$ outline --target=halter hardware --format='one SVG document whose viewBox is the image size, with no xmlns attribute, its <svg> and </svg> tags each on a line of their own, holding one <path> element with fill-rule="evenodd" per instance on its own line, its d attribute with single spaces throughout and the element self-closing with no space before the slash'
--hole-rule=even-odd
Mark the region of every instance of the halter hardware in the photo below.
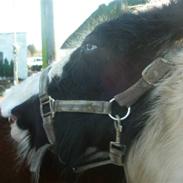
<svg viewBox="0 0 183 183">
<path fill-rule="evenodd" d="M 48 116 L 52 116 L 50 117 L 54 118 L 55 114 L 53 107 L 54 99 L 47 95 L 43 95 L 41 96 L 40 97 L 40 108 L 41 116 L 44 118 Z"/>
<path fill-rule="evenodd" d="M 98 114 L 107 115 L 114 120 L 114 124 L 116 133 L 116 137 L 115 141 L 110 142 L 110 147 L 109 158 L 99 162 L 92 164 L 86 165 L 83 167 L 77 167 L 77 172 L 85 171 L 85 170 L 103 165 L 110 164 L 115 164 L 119 166 L 124 166 L 124 158 L 126 154 L 127 149 L 125 144 L 121 144 L 120 139 L 122 131 L 122 127 L 121 122 L 130 116 L 131 110 L 131 106 L 136 103 L 138 99 L 158 83 L 171 69 L 171 67 L 174 65 L 162 58 L 157 58 L 148 66 L 144 69 L 142 73 L 142 77 L 133 85 L 129 88 L 123 92 L 115 96 L 109 101 L 98 101 L 76 100 L 55 100 L 49 96 L 47 90 L 49 82 L 47 76 L 49 71 L 51 67 L 49 67 L 42 72 L 40 79 L 39 95 L 40 101 L 40 109 L 43 122 L 43 126 L 48 139 L 50 144 L 54 144 L 55 140 L 55 136 L 53 126 L 53 120 L 56 112 L 68 112 L 91 113 Z M 127 106 L 127 111 L 125 115 L 121 117 L 112 115 L 112 104 L 115 100 L 121 107 Z"/>
<path fill-rule="evenodd" d="M 110 153 L 109 155 L 111 160 L 113 164 L 120 166 L 123 166 L 124 164 L 124 157 L 126 153 L 126 145 L 122 145 L 121 142 L 120 138 L 123 131 L 123 127 L 121 123 L 122 121 L 121 119 L 117 114 L 114 121 L 114 125 L 116 133 L 116 137 L 115 141 L 111 141 L 110 144 Z"/>
<path fill-rule="evenodd" d="M 119 118 L 119 119 L 116 117 L 115 117 L 110 113 L 108 114 L 110 118 L 116 121 L 118 121 L 120 119 L 121 121 L 126 119 L 126 117 L 127 119 L 131 112 L 131 107 L 127 107 L 127 111 L 125 115 L 124 116 Z M 115 100 L 115 98 L 112 98 L 109 102 L 111 105 L 112 107 L 112 104 Z"/>
</svg>

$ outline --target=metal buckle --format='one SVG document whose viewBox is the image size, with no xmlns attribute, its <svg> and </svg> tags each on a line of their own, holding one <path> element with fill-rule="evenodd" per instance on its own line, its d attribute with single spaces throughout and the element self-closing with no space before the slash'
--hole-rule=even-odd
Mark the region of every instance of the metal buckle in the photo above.
<svg viewBox="0 0 183 183">
<path fill-rule="evenodd" d="M 111 141 L 110 144 L 110 151 L 109 156 L 113 164 L 120 166 L 123 166 L 124 164 L 124 160 L 126 152 L 126 146 L 121 144 L 120 143 Z"/>
<path fill-rule="evenodd" d="M 123 129 L 123 126 L 122 126 L 120 117 L 117 114 L 116 117 L 117 120 L 114 121 L 114 125 L 116 133 L 116 137 L 115 141 L 111 141 L 110 144 L 110 151 L 109 155 L 111 160 L 113 164 L 120 166 L 123 166 L 124 164 L 124 160 L 126 152 L 126 145 L 121 144 L 120 140 Z"/>
<path fill-rule="evenodd" d="M 130 116 L 131 111 L 131 107 L 127 107 L 127 111 L 125 115 L 121 117 L 120 116 L 120 121 L 125 120 L 127 117 L 128 119 L 129 114 Z M 107 115 L 112 119 L 116 121 L 119 120 L 119 119 L 114 116 L 110 113 Z M 115 98 L 113 98 L 108 102 L 111 104 L 112 106 L 112 104 L 115 100 Z"/>
<path fill-rule="evenodd" d="M 53 108 L 53 104 L 55 100 L 49 96 L 47 95 L 43 95 L 45 96 L 41 96 L 40 99 L 40 108 L 42 117 L 46 117 L 51 116 L 53 119 L 55 115 L 55 113 Z"/>
</svg>

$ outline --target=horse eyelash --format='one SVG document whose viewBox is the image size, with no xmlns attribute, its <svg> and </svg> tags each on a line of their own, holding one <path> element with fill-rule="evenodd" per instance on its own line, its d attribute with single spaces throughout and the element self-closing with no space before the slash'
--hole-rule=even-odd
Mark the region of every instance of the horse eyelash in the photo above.
<svg viewBox="0 0 183 183">
<path fill-rule="evenodd" d="M 85 50 L 88 51 L 92 51 L 98 48 L 98 46 L 93 44 L 86 44 L 85 46 Z"/>
</svg>

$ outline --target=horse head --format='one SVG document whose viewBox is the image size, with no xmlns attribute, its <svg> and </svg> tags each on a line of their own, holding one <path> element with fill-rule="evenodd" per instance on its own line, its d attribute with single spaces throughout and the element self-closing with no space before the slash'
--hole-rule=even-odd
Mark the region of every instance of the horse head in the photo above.
<svg viewBox="0 0 183 183">
<path fill-rule="evenodd" d="M 59 62 L 53 63 L 47 71 L 47 93 L 53 100 L 71 101 L 110 101 L 115 95 L 126 90 L 132 85 L 138 81 L 144 68 L 149 65 L 152 61 L 159 57 L 163 57 L 168 54 L 176 42 L 183 37 L 183 15 L 182 10 L 183 4 L 181 0 L 169 5 L 136 14 L 129 13 L 121 15 L 119 18 L 104 23 L 96 27 L 85 39 L 81 45 L 70 53 Z M 53 117 L 53 129 L 55 140 L 53 144 L 49 146 L 49 140 L 44 128 L 43 123 L 42 112 L 40 107 L 39 86 L 42 81 L 41 76 L 41 72 L 30 77 L 18 85 L 13 87 L 6 92 L 4 99 L 0 104 L 1 111 L 3 116 L 13 118 L 11 126 L 11 135 L 18 143 L 18 150 L 20 155 L 23 159 L 27 159 L 30 165 L 34 170 L 35 158 L 39 159 L 37 152 L 45 152 L 46 149 L 51 148 L 51 152 L 57 157 L 57 165 L 63 168 L 71 167 L 73 169 L 84 165 L 90 157 L 96 154 L 101 153 L 108 156 L 109 152 L 109 145 L 110 141 L 114 141 L 116 137 L 116 132 L 113 119 L 106 115 L 95 114 L 79 112 L 56 112 Z M 146 121 L 150 119 L 150 112 L 160 96 L 155 92 L 158 87 L 155 88 L 145 93 L 131 108 L 131 113 L 128 118 L 122 121 L 123 125 L 123 132 L 120 140 L 127 148 L 125 156 L 125 165 L 130 178 L 134 183 L 136 174 L 131 166 L 128 166 L 128 162 L 138 161 L 139 167 L 135 166 L 137 171 L 141 164 L 143 169 L 143 163 L 136 160 L 140 157 L 134 155 L 136 152 L 144 154 L 141 134 L 145 138 Z M 125 106 L 122 108 L 115 102 L 114 113 L 125 113 Z M 141 136 L 141 143 L 135 143 Z M 138 179 L 141 183 L 148 179 Z M 152 93 L 156 93 L 156 97 L 152 98 Z M 137 144 L 141 147 L 139 152 Z M 175 59 L 178 54 L 176 53 Z"/>
</svg>

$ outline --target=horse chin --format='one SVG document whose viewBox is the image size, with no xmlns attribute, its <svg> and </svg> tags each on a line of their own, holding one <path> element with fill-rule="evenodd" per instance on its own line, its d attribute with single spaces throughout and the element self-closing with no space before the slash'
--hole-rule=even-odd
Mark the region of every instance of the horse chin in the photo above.
<svg viewBox="0 0 183 183">
<path fill-rule="evenodd" d="M 11 125 L 11 131 L 10 132 L 12 139 L 16 141 L 17 143 L 21 143 L 21 141 L 23 141 L 26 137 L 27 139 L 28 133 L 29 135 L 28 130 L 23 130 L 19 128 L 16 122 L 12 124 Z"/>
<path fill-rule="evenodd" d="M 28 130 L 23 130 L 19 128 L 16 122 L 14 123 L 12 123 L 11 126 L 10 134 L 12 139 L 13 139 L 16 145 L 17 149 L 17 157 L 19 161 L 19 163 L 21 163 L 27 160 L 27 158 L 31 150 L 30 141 L 30 135 Z"/>
</svg>

